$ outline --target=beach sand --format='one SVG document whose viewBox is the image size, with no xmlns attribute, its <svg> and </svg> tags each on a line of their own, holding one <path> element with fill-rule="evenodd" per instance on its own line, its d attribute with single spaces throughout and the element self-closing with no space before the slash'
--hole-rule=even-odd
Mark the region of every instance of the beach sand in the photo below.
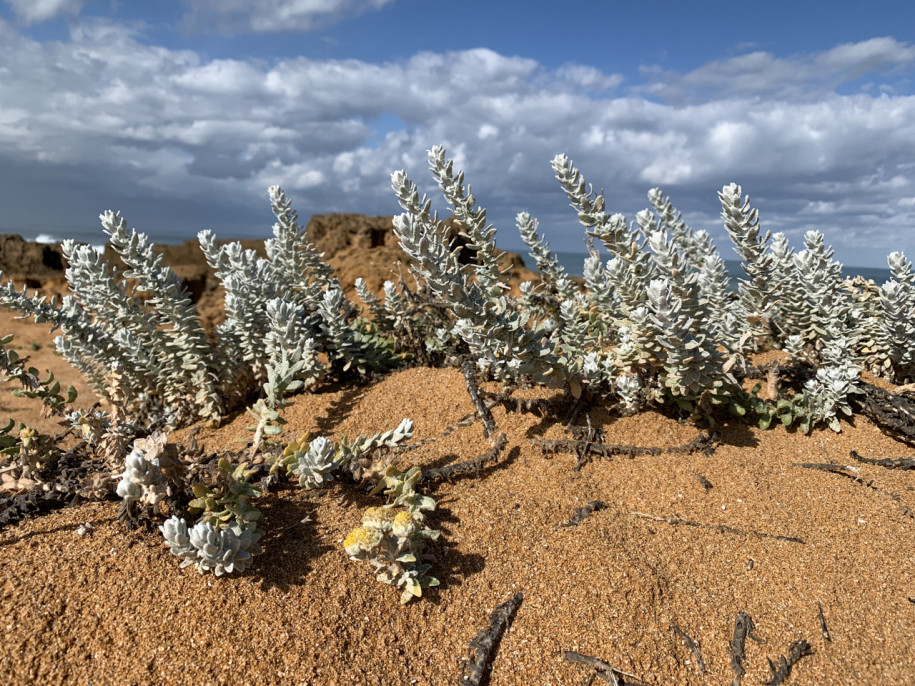
<svg viewBox="0 0 915 686">
<path fill-rule="evenodd" d="M 870 458 L 912 457 L 912 450 L 894 441 L 861 416 L 842 424 L 842 433 L 816 429 L 810 436 L 776 427 L 766 431 L 735 421 L 719 425 L 720 440 L 711 454 L 666 451 L 696 439 L 704 429 L 653 411 L 622 418 L 595 406 L 586 411 L 593 428 L 602 430 L 605 443 L 659 448 L 656 454 L 597 458 L 576 470 L 577 457 L 569 451 L 545 454 L 535 441 L 570 438 L 563 425 L 565 412 L 537 416 L 495 407 L 494 418 L 509 442 L 498 460 L 477 473 L 420 487 L 439 504 L 427 521 L 443 535 L 429 547 L 440 586 L 424 590 L 422 599 L 401 606 L 398 590 L 376 581 L 370 565 L 348 559 L 341 542 L 369 506 L 383 502 L 345 483 L 307 492 L 290 483 L 257 501 L 265 516 L 264 552 L 245 573 L 219 578 L 180 568 L 157 532 L 129 531 L 117 518 L 117 501 L 91 502 L 19 522 L 0 531 L 0 604 L 6 647 L 0 654 L 0 670 L 9 684 L 460 684 L 470 654 L 468 643 L 489 625 L 492 611 L 520 591 L 524 597 L 494 652 L 484 682 L 496 686 L 597 683 L 595 670 L 563 659 L 568 650 L 597 658 L 630 675 L 619 683 L 668 684 L 731 683 L 735 619 L 744 611 L 756 626 L 745 643 L 745 685 L 770 680 L 770 665 L 803 638 L 813 650 L 793 667 L 787 684 L 911 684 L 915 679 L 915 471 L 890 470 L 852 460 L 850 450 Z M 430 440 L 401 456 L 400 466 L 437 467 L 474 458 L 491 449 L 479 421 L 452 428 L 474 410 L 461 375 L 456 369 L 410 368 L 361 386 L 329 387 L 292 397 L 284 440 L 308 431 L 335 439 L 394 428 L 405 416 L 415 421 L 415 441 Z M 23 322 L 2 311 L 0 325 L 39 369 L 51 368 L 62 382 L 77 384 L 83 408 L 96 398 L 52 348 L 47 326 Z M 201 428 L 196 438 L 207 453 L 237 450 L 252 419 L 242 410 L 217 428 Z M 54 422 L 40 423 L 35 401 L 15 399 L 5 391 L 0 395 L 0 419 L 10 416 L 51 432 Z M 793 465 L 829 462 L 854 468 L 858 478 Z M 597 499 L 605 505 L 568 527 L 579 509 Z M 516 392 L 517 397 L 553 398 L 561 391 L 539 389 Z M 185 428 L 169 436 L 176 443 L 189 435 Z M 88 521 L 92 533 L 76 533 Z"/>
</svg>

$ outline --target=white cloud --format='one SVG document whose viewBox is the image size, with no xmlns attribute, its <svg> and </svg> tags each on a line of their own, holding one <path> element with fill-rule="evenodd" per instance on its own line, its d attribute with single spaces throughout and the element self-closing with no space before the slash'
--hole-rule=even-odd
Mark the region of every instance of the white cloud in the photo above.
<svg viewBox="0 0 915 686">
<path fill-rule="evenodd" d="M 4 0 L 12 9 L 18 19 L 26 24 L 40 23 L 61 16 L 74 16 L 78 15 L 84 3 L 84 0 Z"/>
<path fill-rule="evenodd" d="M 623 75 L 615 74 L 608 75 L 591 66 L 574 64 L 564 66 L 557 70 L 557 75 L 560 79 L 564 79 L 582 88 L 598 92 L 614 90 L 623 83 Z"/>
<path fill-rule="evenodd" d="M 182 0 L 188 10 L 184 17 L 184 25 L 195 30 L 206 30 L 213 26 L 226 33 L 268 33 L 290 31 L 311 31 L 327 27 L 370 11 L 376 11 L 395 0 L 261 0 L 254 2 L 247 0 Z"/>
<path fill-rule="evenodd" d="M 858 259 L 867 247 L 883 254 L 901 248 L 915 255 L 915 203 L 915 96 L 825 93 L 815 100 L 775 85 L 780 75 L 809 68 L 807 77 L 794 75 L 794 86 L 835 78 L 817 75 L 814 64 L 833 74 L 867 74 L 877 84 L 883 68 L 911 65 L 913 47 L 883 38 L 786 61 L 759 53 L 705 66 L 688 74 L 654 73 L 648 80 L 680 95 L 704 82 L 710 90 L 704 98 L 678 98 L 676 103 L 649 101 L 638 88 L 618 94 L 619 78 L 592 68 L 547 69 L 534 60 L 504 56 L 487 49 L 418 54 L 403 60 L 376 64 L 355 60 L 209 60 L 194 52 L 144 44 L 131 29 L 114 23 L 88 22 L 73 29 L 69 42 L 37 42 L 0 23 L 0 198 L 6 231 L 11 223 L 48 231 L 64 225 L 86 226 L 98 212 L 112 206 L 144 229 L 143 218 L 167 210 L 169 228 L 190 233 L 206 226 L 269 226 L 263 189 L 276 182 L 286 187 L 301 214 L 342 210 L 389 214 L 399 211 L 389 187 L 389 172 L 404 167 L 426 192 L 438 196 L 427 170 L 425 149 L 443 143 L 464 167 L 477 199 L 516 246 L 512 217 L 522 209 L 539 216 L 554 248 L 579 248 L 584 235 L 551 173 L 549 161 L 558 152 L 567 152 L 594 186 L 607 188 L 608 209 L 630 214 L 646 206 L 646 189 L 659 184 L 694 226 L 710 229 L 723 242 L 715 191 L 731 181 L 741 183 L 759 208 L 765 228 L 794 232 L 820 227 L 838 250 Z M 767 97 L 710 77 L 726 73 L 757 76 Z M 404 121 L 406 128 L 375 133 L 374 120 Z"/>
<path fill-rule="evenodd" d="M 780 58 L 766 52 L 758 51 L 723 60 L 712 61 L 686 74 L 662 70 L 654 66 L 647 66 L 641 69 L 649 82 L 640 91 L 673 103 L 704 101 L 716 97 L 759 96 L 811 100 L 818 99 L 827 93 L 869 74 L 885 72 L 915 64 L 915 47 L 886 36 L 848 44 L 843 44 L 824 52 Z"/>
</svg>

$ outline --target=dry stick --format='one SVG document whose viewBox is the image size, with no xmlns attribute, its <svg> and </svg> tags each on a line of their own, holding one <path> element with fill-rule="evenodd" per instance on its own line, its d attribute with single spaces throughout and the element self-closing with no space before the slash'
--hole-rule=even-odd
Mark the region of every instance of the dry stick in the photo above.
<svg viewBox="0 0 915 686">
<path fill-rule="evenodd" d="M 685 632 L 676 625 L 672 625 L 673 632 L 681 638 L 686 646 L 695 657 L 700 674 L 705 675 L 706 671 L 706 667 L 702 658 L 699 647 Z"/>
<path fill-rule="evenodd" d="M 706 452 L 713 450 L 715 437 L 702 433 L 699 437 L 687 443 L 678 446 L 666 447 L 647 447 L 631 445 L 593 443 L 586 440 L 531 440 L 532 444 L 541 448 L 542 453 L 565 452 L 579 454 L 584 453 L 604 457 L 623 455 L 631 458 L 643 455 L 657 456 L 666 453 L 683 453 Z"/>
<path fill-rule="evenodd" d="M 589 502 L 584 506 L 576 510 L 572 518 L 568 523 L 559 525 L 562 527 L 568 527 L 577 526 L 582 521 L 596 511 L 603 509 L 607 506 L 602 500 L 595 500 Z"/>
<path fill-rule="evenodd" d="M 834 473 L 850 479 L 854 482 L 881 494 L 888 496 L 897 503 L 901 501 L 901 495 L 886 491 L 874 485 L 876 479 L 866 482 L 863 481 L 858 474 L 856 468 L 848 466 L 843 466 L 830 463 L 791 463 L 795 466 L 810 469 L 815 469 Z M 911 518 L 915 518 L 915 513 L 905 505 L 900 505 L 900 513 Z"/>
<path fill-rule="evenodd" d="M 859 482 L 861 477 L 855 473 L 850 467 L 828 463 L 792 463 L 793 466 L 810 469 L 825 471 L 841 475 Z"/>
<path fill-rule="evenodd" d="M 566 431 L 571 434 L 573 439 L 579 440 L 583 441 L 587 439 L 595 443 L 602 444 L 604 440 L 604 434 L 601 428 L 594 429 L 590 423 L 590 416 L 586 414 L 587 426 L 571 425 L 566 427 Z"/>
<path fill-rule="evenodd" d="M 583 434 L 579 430 L 579 435 L 583 435 L 579 446 L 576 450 L 577 456 L 577 461 L 575 471 L 580 471 L 582 467 L 590 461 L 589 451 L 592 444 L 603 444 L 603 433 L 599 429 L 596 433 L 591 425 L 590 416 L 586 414 L 586 421 L 587 425 L 584 429 Z"/>
<path fill-rule="evenodd" d="M 563 657 L 566 661 L 590 667 L 595 670 L 597 676 L 602 679 L 609 682 L 614 686 L 643 686 L 631 680 L 621 679 L 616 675 L 624 677 L 636 678 L 635 676 L 617 668 L 612 666 L 596 657 L 586 655 L 572 651 L 565 651 Z"/>
<path fill-rule="evenodd" d="M 861 382 L 859 386 L 862 392 L 851 396 L 851 400 L 855 409 L 875 423 L 878 427 L 896 440 L 911 445 L 915 445 L 915 405 L 905 397 L 895 395 L 873 385 Z"/>
<path fill-rule="evenodd" d="M 827 627 L 822 607 L 818 602 L 818 615 L 821 631 L 822 634 L 827 642 L 831 642 L 831 638 Z"/>
<path fill-rule="evenodd" d="M 482 630 L 468 644 L 473 654 L 473 658 L 464 669 L 464 674 L 458 683 L 462 686 L 466 685 L 479 686 L 483 677 L 486 673 L 486 666 L 490 661 L 502 635 L 512 620 L 523 599 L 523 595 L 520 590 L 510 599 L 496 608 L 491 615 L 491 625 L 489 629 Z"/>
<path fill-rule="evenodd" d="M 475 378 L 473 364 L 471 360 L 465 360 L 461 366 L 461 370 L 464 376 L 466 385 L 473 404 L 484 426 L 484 434 L 492 443 L 495 447 L 495 440 L 497 428 L 495 421 L 489 408 L 483 401 L 480 395 L 480 390 Z"/>
<path fill-rule="evenodd" d="M 751 535 L 758 538 L 778 540 L 802 544 L 806 543 L 804 539 L 797 537 L 776 535 L 750 530 L 744 530 L 720 524 L 714 525 L 697 522 L 671 517 L 661 517 L 640 512 L 635 511 L 630 513 L 631 515 L 655 521 L 668 523 L 674 525 L 683 525 L 713 530 L 723 533 L 729 533 L 747 536 Z"/>
<path fill-rule="evenodd" d="M 764 682 L 764 686 L 781 686 L 790 674 L 792 667 L 803 657 L 814 653 L 806 640 L 801 639 L 792 643 L 789 650 L 789 655 L 787 659 L 783 656 L 779 656 L 778 662 L 774 664 L 771 659 L 768 660 L 772 674 L 772 678 L 768 681 Z"/>
<path fill-rule="evenodd" d="M 507 445 L 507 439 L 504 433 L 500 433 L 496 438 L 493 448 L 477 458 L 439 468 L 424 470 L 422 476 L 422 482 L 429 482 L 471 474 L 478 475 L 487 462 L 495 461 Z"/>
<path fill-rule="evenodd" d="M 557 412 L 568 404 L 568 399 L 561 395 L 551 398 L 516 398 L 507 393 L 496 393 L 481 391 L 481 394 L 497 404 L 501 404 L 508 411 L 513 411 L 517 413 L 530 413 L 542 416 Z"/>
<path fill-rule="evenodd" d="M 857 453 L 856 451 L 852 450 L 849 455 L 857 461 L 864 463 L 883 467 L 889 469 L 897 469 L 910 470 L 915 469 L 915 458 L 888 459 L 874 459 L 866 458 Z"/>
<path fill-rule="evenodd" d="M 745 656 L 745 646 L 746 638 L 749 637 L 758 643 L 762 643 L 762 640 L 753 634 L 755 624 L 747 613 L 741 610 L 739 611 L 735 620 L 733 639 L 730 647 L 731 651 L 731 667 L 735 674 L 735 678 L 732 683 L 732 686 L 740 686 L 741 681 L 745 674 L 743 663 Z"/>
</svg>

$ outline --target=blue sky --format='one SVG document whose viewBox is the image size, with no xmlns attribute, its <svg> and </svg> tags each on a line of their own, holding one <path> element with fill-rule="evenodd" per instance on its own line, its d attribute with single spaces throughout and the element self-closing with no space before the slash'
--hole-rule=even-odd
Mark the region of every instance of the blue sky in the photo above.
<svg viewBox="0 0 915 686">
<path fill-rule="evenodd" d="M 332 210 L 394 215 L 399 209 L 390 190 L 389 173 L 402 168 L 439 203 L 427 169 L 426 149 L 445 145 L 499 230 L 499 244 L 516 249 L 521 245 L 513 220 L 519 210 L 532 213 L 556 250 L 583 250 L 583 232 L 552 175 L 549 162 L 556 153 L 567 153 L 593 185 L 606 190 L 609 210 L 630 216 L 647 206 L 647 189 L 660 186 L 694 228 L 707 228 L 728 258 L 733 257 L 720 223 L 716 191 L 733 180 L 749 193 L 766 229 L 785 232 L 796 246 L 807 229 L 821 229 L 846 265 L 883 266 L 889 250 L 915 252 L 915 12 L 908 2 L 653 2 L 442 2 L 431 0 L 201 0 L 130 2 L 81 0 L 2 0 L 0 15 L 0 231 L 91 238 L 99 212 L 113 208 L 156 240 L 174 242 L 209 227 L 223 237 L 267 235 L 272 223 L 265 188 L 280 183 L 303 218 Z"/>
</svg>

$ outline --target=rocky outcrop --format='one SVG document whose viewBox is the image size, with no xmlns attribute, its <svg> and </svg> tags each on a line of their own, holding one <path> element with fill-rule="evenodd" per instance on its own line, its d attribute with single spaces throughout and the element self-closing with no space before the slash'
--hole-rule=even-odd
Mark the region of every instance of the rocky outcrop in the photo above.
<svg viewBox="0 0 915 686">
<path fill-rule="evenodd" d="M 5 279 L 11 279 L 19 285 L 26 285 L 31 288 L 39 288 L 46 280 L 64 278 L 65 261 L 59 244 L 43 244 L 24 240 L 21 236 L 13 234 L 0 235 L 0 269 Z"/>
<path fill-rule="evenodd" d="M 400 248 L 394 232 L 392 216 L 370 216 L 348 213 L 333 213 L 313 216 L 307 224 L 306 235 L 336 272 L 345 290 L 351 295 L 355 280 L 361 276 L 373 291 L 380 292 L 385 280 L 396 280 L 402 275 L 409 284 L 413 285 L 408 259 Z M 0 271 L 19 285 L 23 284 L 51 293 L 63 293 L 67 287 L 64 278 L 66 262 L 59 244 L 40 244 L 26 241 L 17 235 L 0 235 Z M 171 267 L 184 282 L 206 318 L 217 317 L 222 308 L 222 294 L 212 269 L 206 263 L 195 239 L 177 245 L 157 245 L 156 250 L 163 255 L 163 262 Z M 517 253 L 504 252 L 502 264 L 514 282 L 535 278 Z M 463 247 L 458 257 L 462 263 L 472 263 L 475 257 L 460 234 L 460 224 L 452 217 L 446 220 L 454 245 Z M 263 239 L 248 239 L 240 241 L 243 247 L 264 255 Z M 104 252 L 105 259 L 122 271 L 125 265 L 108 244 Z"/>
</svg>

